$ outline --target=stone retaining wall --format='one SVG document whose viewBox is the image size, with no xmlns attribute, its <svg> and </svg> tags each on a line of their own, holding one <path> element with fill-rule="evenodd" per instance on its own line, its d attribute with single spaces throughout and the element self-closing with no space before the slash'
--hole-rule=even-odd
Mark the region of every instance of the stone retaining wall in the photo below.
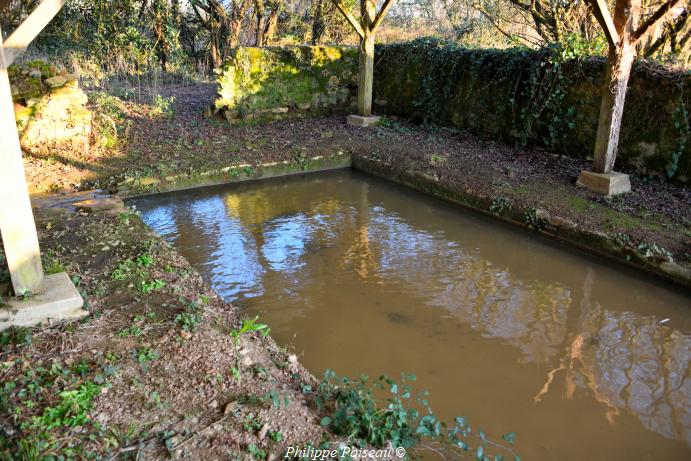
<svg viewBox="0 0 691 461">
<path fill-rule="evenodd" d="M 324 112 L 353 105 L 356 101 L 357 75 L 357 49 L 348 47 L 298 46 L 292 47 L 240 48 L 233 51 L 232 55 L 217 72 L 218 96 L 213 107 L 214 113 L 222 115 L 232 123 L 242 120 L 266 120 Z"/>
</svg>

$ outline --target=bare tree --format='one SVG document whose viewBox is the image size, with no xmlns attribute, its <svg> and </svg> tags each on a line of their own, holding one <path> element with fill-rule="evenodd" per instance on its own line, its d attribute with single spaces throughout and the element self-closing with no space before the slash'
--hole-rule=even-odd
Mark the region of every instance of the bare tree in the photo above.
<svg viewBox="0 0 691 461">
<path fill-rule="evenodd" d="M 264 46 L 270 44 L 276 34 L 278 23 L 278 17 L 284 0 L 254 0 L 254 4 L 256 20 L 256 31 L 255 46 Z"/>
</svg>

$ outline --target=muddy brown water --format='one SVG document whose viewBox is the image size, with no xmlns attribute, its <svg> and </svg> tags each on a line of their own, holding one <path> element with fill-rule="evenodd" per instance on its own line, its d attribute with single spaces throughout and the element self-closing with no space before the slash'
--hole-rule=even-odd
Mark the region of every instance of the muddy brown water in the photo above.
<svg viewBox="0 0 691 461">
<path fill-rule="evenodd" d="M 511 430 L 517 433 L 516 451 L 526 460 L 691 460 L 691 299 L 687 293 L 618 265 L 585 255 L 435 199 L 350 170 L 152 196 L 133 200 L 148 225 L 170 242 L 199 270 L 221 296 L 268 323 L 277 342 L 294 347 L 304 365 L 318 377 L 327 367 L 348 376 L 416 373 L 417 387 L 430 390 L 430 405 L 438 416 L 448 420 L 461 414 L 494 439 Z"/>
</svg>

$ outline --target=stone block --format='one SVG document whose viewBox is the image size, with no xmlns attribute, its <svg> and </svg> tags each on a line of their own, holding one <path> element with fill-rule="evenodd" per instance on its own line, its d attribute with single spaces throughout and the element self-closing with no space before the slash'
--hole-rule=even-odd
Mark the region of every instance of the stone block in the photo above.
<svg viewBox="0 0 691 461">
<path fill-rule="evenodd" d="M 368 116 L 352 115 L 347 116 L 347 123 L 350 125 L 362 127 L 368 127 L 375 126 L 379 124 L 381 120 L 381 116 Z"/>
<path fill-rule="evenodd" d="M 630 192 L 631 188 L 629 176 L 625 174 L 616 172 L 606 173 L 599 173 L 583 170 L 580 174 L 577 183 L 578 186 L 583 187 L 591 191 L 605 195 L 613 195 Z"/>
<path fill-rule="evenodd" d="M 25 300 L 21 298 L 11 298 L 5 307 L 0 307 L 0 330 L 13 326 L 32 326 L 40 323 L 80 319 L 88 315 L 87 311 L 81 308 L 85 303 L 66 272 L 44 276 L 43 290 Z"/>
<path fill-rule="evenodd" d="M 89 199 L 77 202 L 73 204 L 79 211 L 83 211 L 89 213 L 94 213 L 111 210 L 116 210 L 122 212 L 126 211 L 122 200 L 116 197 L 105 197 L 103 198 L 99 198 Z"/>
<path fill-rule="evenodd" d="M 49 86 L 51 88 L 58 88 L 62 87 L 66 84 L 68 80 L 65 77 L 58 75 L 51 78 L 45 80 L 45 84 Z"/>
</svg>

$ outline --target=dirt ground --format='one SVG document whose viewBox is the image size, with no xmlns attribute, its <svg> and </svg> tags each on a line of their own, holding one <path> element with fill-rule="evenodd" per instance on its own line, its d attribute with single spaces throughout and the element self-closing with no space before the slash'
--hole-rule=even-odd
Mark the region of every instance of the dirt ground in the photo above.
<svg viewBox="0 0 691 461">
<path fill-rule="evenodd" d="M 234 338 L 228 334 L 239 327 L 238 311 L 222 301 L 189 265 L 164 242 L 153 235 L 136 216 L 127 213 L 83 214 L 56 209 L 38 211 L 37 222 L 47 272 L 67 270 L 84 296 L 90 316 L 83 321 L 35 330 L 32 337 L 16 339 L 17 331 L 2 335 L 0 409 L 0 459 L 39 459 L 35 454 L 73 455 L 68 459 L 243 459 L 280 458 L 287 444 L 319 443 L 323 436 L 318 417 L 303 391 L 314 382 L 311 376 L 289 352 L 277 346 L 270 337 L 251 331 Z M 95 392 L 92 404 L 79 402 L 91 391 Z M 74 399 L 66 399 L 64 392 L 80 391 Z"/>
</svg>

